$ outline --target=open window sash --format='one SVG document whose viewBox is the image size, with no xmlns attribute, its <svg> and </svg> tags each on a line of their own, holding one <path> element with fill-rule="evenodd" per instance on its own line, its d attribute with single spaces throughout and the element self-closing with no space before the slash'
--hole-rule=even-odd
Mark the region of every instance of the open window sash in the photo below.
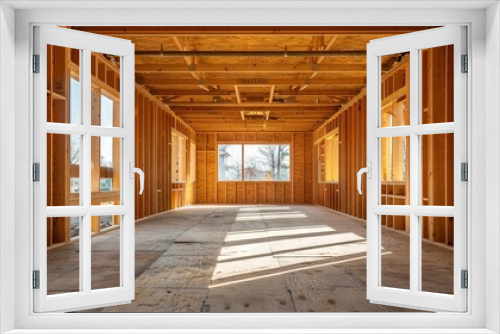
<svg viewBox="0 0 500 334">
<path fill-rule="evenodd" d="M 368 170 L 361 170 L 368 172 L 367 189 L 367 297 L 371 302 L 420 310 L 465 312 L 467 308 L 467 289 L 462 287 L 462 271 L 467 270 L 467 182 L 461 181 L 461 164 L 467 162 L 466 116 L 467 104 L 467 76 L 463 61 L 467 52 L 465 27 L 451 26 L 374 40 L 367 45 L 367 154 Z M 453 221 L 453 294 L 429 292 L 422 289 L 422 217 L 450 217 Z M 423 50 L 453 45 L 452 59 L 453 89 L 453 122 L 428 124 L 422 121 L 422 86 Z M 440 206 L 422 205 L 422 135 L 454 134 L 453 165 L 454 206 Z M 386 287 L 382 285 L 382 215 L 389 216 L 409 216 L 409 242 L 410 246 L 409 271 L 409 289 Z M 402 126 L 382 126 L 382 72 L 381 57 L 396 54 L 410 54 L 409 86 L 409 123 Z M 381 186 L 382 138 L 403 137 L 409 138 L 409 205 L 382 205 Z"/>
<path fill-rule="evenodd" d="M 33 276 L 34 312 L 64 312 L 127 303 L 134 299 L 134 195 L 135 189 L 133 169 L 134 151 L 134 44 L 126 40 L 50 26 L 35 26 L 34 31 L 33 82 L 34 100 L 34 145 L 33 160 L 38 169 L 39 180 L 33 183 L 34 199 L 34 247 Z M 47 252 L 48 220 L 55 217 L 76 218 L 80 221 L 80 233 L 78 243 L 78 286 L 74 292 L 57 293 L 52 291 L 48 294 L 47 283 L 48 277 Z M 56 66 L 67 71 L 67 63 L 56 64 L 48 60 L 48 45 L 56 47 L 70 48 L 78 54 L 80 98 L 79 105 L 80 110 L 79 121 L 63 123 L 50 122 L 47 118 L 47 97 L 50 92 L 47 82 L 48 72 Z M 79 180 L 78 189 L 79 205 L 57 206 L 48 206 L 47 198 L 48 180 L 47 137 L 55 135 L 79 136 Z M 96 289 L 92 287 L 91 216 L 120 216 L 120 274 L 119 283 L 113 288 Z M 119 125 L 114 127 L 95 126 L 91 121 L 92 105 L 91 87 L 92 81 L 92 52 L 112 55 L 120 59 Z M 120 183 L 120 205 L 92 205 L 91 177 L 92 161 L 92 137 L 113 137 L 119 144 L 120 158 L 112 163 L 118 164 L 121 172 Z M 64 110 L 69 113 L 69 102 Z"/>
</svg>

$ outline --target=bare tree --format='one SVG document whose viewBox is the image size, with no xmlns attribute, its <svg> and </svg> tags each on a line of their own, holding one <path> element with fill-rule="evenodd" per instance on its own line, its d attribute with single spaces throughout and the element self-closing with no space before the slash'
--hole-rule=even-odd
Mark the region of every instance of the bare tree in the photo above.
<svg viewBox="0 0 500 334">
<path fill-rule="evenodd" d="M 289 155 L 289 145 L 260 145 L 258 149 L 260 153 L 265 159 L 265 164 L 269 170 L 272 174 L 274 180 L 281 180 L 285 175 L 289 168 L 289 164 L 286 162 Z"/>
<path fill-rule="evenodd" d="M 219 179 L 229 180 L 226 178 L 230 175 L 232 180 L 241 180 L 242 172 L 241 157 L 234 157 L 229 151 L 229 147 L 232 145 L 219 145 Z"/>
</svg>

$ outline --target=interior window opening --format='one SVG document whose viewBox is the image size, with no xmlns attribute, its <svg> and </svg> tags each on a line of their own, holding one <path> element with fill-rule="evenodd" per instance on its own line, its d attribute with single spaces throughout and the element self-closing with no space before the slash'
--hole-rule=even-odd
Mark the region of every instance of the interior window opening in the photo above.
<svg viewBox="0 0 500 334">
<path fill-rule="evenodd" d="M 123 27 L 79 27 L 71 29 L 128 39 L 135 43 L 134 129 L 125 128 L 122 57 L 91 52 L 91 109 L 82 111 L 82 84 L 79 79 L 79 50 L 48 46 L 47 122 L 81 124 L 88 111 L 93 131 L 89 148 L 84 147 L 84 135 L 47 133 L 48 206 L 82 207 L 84 195 L 104 214 L 92 213 L 88 226 L 84 224 L 85 216 L 47 218 L 47 268 L 51 294 L 78 292 L 79 258 L 83 228 L 91 228 L 92 289 L 119 288 L 123 284 L 122 263 L 126 204 L 130 162 L 125 160 L 125 132 L 134 136 L 134 166 L 144 171 L 144 194 L 139 196 L 140 181 L 136 177 L 133 207 L 135 215 L 135 299 L 129 304 L 94 307 L 80 312 L 105 313 L 160 313 L 419 312 L 427 308 L 398 307 L 367 299 L 367 220 L 373 207 L 367 205 L 367 180 L 364 176 L 358 193 L 356 172 L 367 165 L 368 141 L 376 142 L 377 160 L 372 160 L 377 212 L 373 214 L 380 233 L 378 260 L 380 274 L 375 288 L 410 291 L 412 258 L 410 241 L 412 230 L 419 233 L 420 262 L 419 293 L 456 294 L 455 236 L 457 227 L 453 212 L 456 203 L 454 165 L 458 135 L 449 130 L 455 121 L 453 44 L 420 50 L 421 81 L 410 79 L 410 52 L 379 56 L 378 97 L 377 133 L 369 137 L 367 91 L 367 44 L 373 39 L 374 27 L 353 27 L 349 36 L 320 26 L 307 33 L 298 30 L 290 35 L 262 28 L 252 34 L 224 33 L 208 27 L 175 33 L 161 33 L 161 26 L 138 29 L 133 38 L 123 33 Z M 410 125 L 410 85 L 417 81 L 421 95 L 418 126 L 445 124 L 442 132 L 419 134 L 403 132 Z M 432 29 L 433 27 L 388 27 L 380 38 Z M 411 187 L 419 187 L 418 206 L 430 210 L 423 215 L 402 210 L 410 206 Z M 90 149 L 91 173 L 82 170 L 86 149 Z M 422 160 L 417 163 L 412 152 L 415 142 Z M 445 214 L 432 214 L 435 206 L 448 208 Z M 285 57 L 270 53 L 285 49 L 292 54 Z M 295 51 L 307 52 L 307 56 L 294 56 Z M 419 184 L 413 184 L 412 177 L 418 174 Z M 173 55 L 160 55 L 160 50 Z"/>
</svg>

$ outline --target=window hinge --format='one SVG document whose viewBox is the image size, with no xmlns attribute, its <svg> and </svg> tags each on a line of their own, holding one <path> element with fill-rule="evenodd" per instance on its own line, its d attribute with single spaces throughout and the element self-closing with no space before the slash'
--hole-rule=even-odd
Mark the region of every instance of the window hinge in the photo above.
<svg viewBox="0 0 500 334">
<path fill-rule="evenodd" d="M 467 289 L 468 287 L 468 271 L 466 270 L 461 270 L 461 288 L 463 289 Z"/>
<path fill-rule="evenodd" d="M 33 57 L 33 73 L 40 73 L 40 55 L 38 54 L 34 54 Z"/>
<path fill-rule="evenodd" d="M 463 54 L 462 56 L 461 54 L 461 73 L 468 73 L 468 55 Z"/>
<path fill-rule="evenodd" d="M 468 164 L 466 163 L 461 163 L 461 181 L 468 181 Z"/>
<path fill-rule="evenodd" d="M 33 172 L 32 179 L 35 182 L 39 182 L 40 180 L 40 165 L 39 163 L 35 163 L 34 162 L 33 167 L 32 174 Z"/>
<path fill-rule="evenodd" d="M 40 289 L 40 271 L 38 270 L 34 270 L 33 273 L 33 278 L 32 276 L 33 282 L 33 286 L 32 284 L 33 289 Z"/>
</svg>

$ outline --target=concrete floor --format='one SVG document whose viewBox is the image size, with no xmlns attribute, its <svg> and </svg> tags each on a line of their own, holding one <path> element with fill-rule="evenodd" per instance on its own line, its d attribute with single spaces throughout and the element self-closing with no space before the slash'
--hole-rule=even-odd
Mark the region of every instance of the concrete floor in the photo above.
<svg viewBox="0 0 500 334">
<path fill-rule="evenodd" d="M 319 206 L 273 205 L 249 206 L 195 206 L 172 211 L 136 224 L 136 298 L 131 304 L 95 309 L 86 312 L 405 312 L 413 310 L 370 304 L 366 299 L 366 229 L 363 222 Z M 383 265 L 382 282 L 384 286 L 408 288 L 409 284 L 409 237 L 401 233 L 383 229 L 382 242 Z M 452 293 L 453 263 L 453 251 L 423 242 L 423 286 L 426 291 Z M 118 229 L 93 237 L 93 288 L 117 286 Z M 73 263 L 73 273 L 63 264 L 77 253 L 77 246 L 69 244 L 49 251 L 49 280 L 54 287 L 65 287 L 76 270 Z M 52 293 L 62 290 L 55 288 Z"/>
</svg>

